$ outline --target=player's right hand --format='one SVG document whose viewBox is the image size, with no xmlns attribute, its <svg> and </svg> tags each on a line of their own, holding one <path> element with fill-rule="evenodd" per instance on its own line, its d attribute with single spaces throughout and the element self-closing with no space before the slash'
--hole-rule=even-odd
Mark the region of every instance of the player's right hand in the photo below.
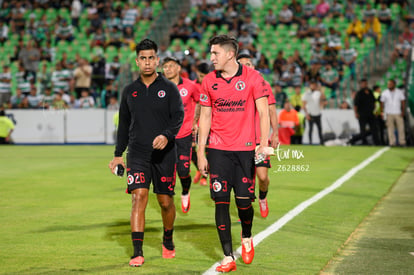
<svg viewBox="0 0 414 275">
<path fill-rule="evenodd" d="M 119 163 L 120 164 L 125 168 L 126 168 L 126 166 L 124 162 L 123 157 L 114 157 L 110 162 L 108 165 L 109 168 L 112 174 L 113 173 L 115 172 L 115 169 Z"/>
<path fill-rule="evenodd" d="M 198 162 L 197 164 L 200 172 L 203 176 L 208 177 L 208 162 L 204 154 L 202 155 L 198 154 Z"/>
</svg>

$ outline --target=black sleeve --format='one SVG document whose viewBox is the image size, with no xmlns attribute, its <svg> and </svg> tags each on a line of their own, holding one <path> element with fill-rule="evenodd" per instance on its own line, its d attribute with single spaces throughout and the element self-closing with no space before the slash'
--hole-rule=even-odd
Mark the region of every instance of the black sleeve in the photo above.
<svg viewBox="0 0 414 275">
<path fill-rule="evenodd" d="M 131 121 L 131 116 L 127 102 L 127 96 L 126 98 L 127 93 L 125 88 L 122 94 L 121 102 L 119 112 L 119 121 L 117 133 L 117 142 L 114 154 L 115 157 L 121 157 L 127 146 L 129 141 L 129 129 Z"/>
<path fill-rule="evenodd" d="M 179 131 L 182 125 L 184 117 L 184 109 L 181 97 L 177 87 L 174 84 L 169 87 L 170 89 L 169 105 L 170 115 L 170 120 L 169 127 L 162 132 L 161 134 L 167 137 L 168 141 L 170 141 L 174 139 Z"/>
</svg>

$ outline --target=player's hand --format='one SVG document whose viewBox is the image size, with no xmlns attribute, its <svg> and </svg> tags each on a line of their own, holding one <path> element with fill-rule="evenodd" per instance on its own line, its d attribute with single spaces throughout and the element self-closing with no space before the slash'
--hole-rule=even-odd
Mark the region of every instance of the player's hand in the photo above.
<svg viewBox="0 0 414 275">
<path fill-rule="evenodd" d="M 266 159 L 267 156 L 265 150 L 266 147 L 262 145 L 260 145 L 256 147 L 255 153 L 255 157 L 258 158 L 260 154 L 263 154 Z"/>
<path fill-rule="evenodd" d="M 203 176 L 208 177 L 208 162 L 203 151 L 203 154 L 198 154 L 198 162 L 197 164 L 200 172 Z"/>
<path fill-rule="evenodd" d="M 124 162 L 123 157 L 114 157 L 110 162 L 108 166 L 111 171 L 111 173 L 114 173 L 115 169 L 119 163 L 120 164 L 125 168 L 126 167 Z"/>
<path fill-rule="evenodd" d="M 197 123 L 193 123 L 192 128 L 192 132 L 193 136 L 197 136 L 198 130 L 199 127 L 198 127 Z"/>
<path fill-rule="evenodd" d="M 306 118 L 309 122 L 310 120 L 311 119 L 309 114 L 306 114 Z"/>
<path fill-rule="evenodd" d="M 162 150 L 165 148 L 168 143 L 168 139 L 163 135 L 158 135 L 153 141 L 153 149 Z"/>
<path fill-rule="evenodd" d="M 270 143 L 271 147 L 276 148 L 277 148 L 277 147 L 279 143 L 279 139 L 278 134 L 277 132 L 273 132 L 270 139 Z"/>
</svg>

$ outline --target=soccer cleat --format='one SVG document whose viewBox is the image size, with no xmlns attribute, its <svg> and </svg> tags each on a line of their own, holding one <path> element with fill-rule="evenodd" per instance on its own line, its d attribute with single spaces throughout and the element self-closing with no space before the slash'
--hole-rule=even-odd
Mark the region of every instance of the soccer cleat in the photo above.
<svg viewBox="0 0 414 275">
<path fill-rule="evenodd" d="M 259 198 L 260 213 L 263 218 L 266 218 L 268 215 L 269 211 L 268 207 L 267 198 L 266 198 L 262 200 L 260 199 Z"/>
<path fill-rule="evenodd" d="M 244 262 L 244 263 L 249 264 L 253 261 L 254 255 L 253 238 L 249 237 L 251 238 L 242 238 L 242 258 Z"/>
<path fill-rule="evenodd" d="M 129 263 L 130 266 L 135 267 L 139 267 L 143 265 L 144 261 L 144 257 L 142 256 L 138 256 L 136 257 L 131 259 Z"/>
<path fill-rule="evenodd" d="M 201 178 L 201 173 L 198 171 L 196 171 L 196 174 L 193 180 L 194 185 L 195 184 L 199 182 Z"/>
<path fill-rule="evenodd" d="M 162 248 L 162 257 L 167 259 L 170 258 L 174 258 L 175 256 L 175 249 L 171 250 L 168 250 L 164 245 L 163 243 Z"/>
<path fill-rule="evenodd" d="M 183 213 L 187 213 L 189 211 L 190 207 L 190 193 L 186 194 L 188 195 L 181 195 L 181 205 L 182 211 Z"/>
<path fill-rule="evenodd" d="M 232 256 L 225 256 L 225 257 L 219 266 L 216 267 L 216 271 L 219 272 L 225 272 L 236 271 L 237 267 L 236 268 L 236 263 L 233 258 Z"/>
<path fill-rule="evenodd" d="M 200 185 L 202 186 L 206 186 L 207 185 L 207 181 L 206 178 L 203 177 L 200 181 Z"/>
</svg>

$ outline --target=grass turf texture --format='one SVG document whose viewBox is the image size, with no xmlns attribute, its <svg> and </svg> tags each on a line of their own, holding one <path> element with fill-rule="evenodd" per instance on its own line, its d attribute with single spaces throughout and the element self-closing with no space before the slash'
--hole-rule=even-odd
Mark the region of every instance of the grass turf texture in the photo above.
<svg viewBox="0 0 414 275">
<path fill-rule="evenodd" d="M 414 163 L 413 161 L 400 178 L 389 194 L 383 199 L 357 229 L 343 248 L 324 270 L 324 274 L 413 274 L 414 249 L 414 228 L 413 224 L 414 218 L 414 185 L 411 183 L 414 176 Z"/>
<path fill-rule="evenodd" d="M 130 203 L 129 195 L 125 194 L 125 181 L 110 174 L 107 165 L 112 156 L 113 146 L 2 146 L 0 159 L 1 169 L 0 231 L 0 265 L 2 274 L 76 274 L 80 273 L 113 274 L 139 273 L 146 274 L 199 274 L 209 268 L 213 263 L 222 259 L 222 253 L 214 223 L 214 205 L 209 196 L 208 187 L 193 184 L 191 191 L 191 211 L 184 215 L 180 208 L 181 185 L 177 182 L 175 199 L 177 211 L 174 236 L 177 255 L 175 259 L 162 259 L 161 254 L 162 224 L 159 207 L 152 193 L 147 208 L 144 247 L 145 265 L 140 268 L 130 268 L 128 263 L 132 250 L 129 225 Z M 388 191 L 404 169 L 413 159 L 413 149 L 392 148 L 338 189 L 307 209 L 276 233 L 257 246 L 255 259 L 249 267 L 238 260 L 237 272 L 253 274 L 286 273 L 305 274 L 318 273 L 336 253 L 349 236 L 376 204 Z M 374 147 L 343 147 L 294 146 L 281 148 L 301 150 L 304 158 L 296 159 L 291 155 L 280 162 L 274 156 L 270 173 L 271 183 L 268 196 L 270 212 L 266 219 L 261 218 L 255 201 L 254 234 L 263 230 L 301 202 L 330 185 L 345 173 L 379 149 Z M 233 201 L 231 208 L 233 244 L 235 250 L 240 244 L 240 227 L 235 206 Z M 295 165 L 299 164 L 309 165 L 310 172 L 276 172 L 279 165 Z"/>
</svg>

